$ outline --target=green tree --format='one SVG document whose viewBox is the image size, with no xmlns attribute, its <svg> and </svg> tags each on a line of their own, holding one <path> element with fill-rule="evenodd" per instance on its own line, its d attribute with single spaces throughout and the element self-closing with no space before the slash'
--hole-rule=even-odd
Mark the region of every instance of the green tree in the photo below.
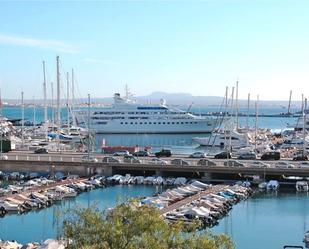
<svg viewBox="0 0 309 249">
<path fill-rule="evenodd" d="M 234 248 L 233 242 L 225 235 L 214 235 L 208 231 L 202 232 L 197 232 L 195 224 L 189 227 L 190 231 L 188 233 L 188 226 L 185 226 L 182 222 L 168 223 L 162 218 L 157 209 L 147 206 L 137 206 L 135 201 L 130 201 L 125 204 L 119 205 L 110 212 L 105 212 L 97 210 L 95 206 L 90 208 L 76 208 L 67 212 L 63 228 L 63 237 L 70 242 L 67 248 L 98 249 L 193 249 L 230 249 Z"/>
</svg>

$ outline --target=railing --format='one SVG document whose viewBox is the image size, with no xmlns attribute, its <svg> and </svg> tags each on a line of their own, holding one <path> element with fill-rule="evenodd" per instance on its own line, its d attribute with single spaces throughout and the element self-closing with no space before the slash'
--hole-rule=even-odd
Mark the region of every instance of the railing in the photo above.
<svg viewBox="0 0 309 249">
<path fill-rule="evenodd" d="M 163 161 L 151 161 L 155 157 L 131 158 L 125 158 L 127 159 L 116 157 L 106 157 L 103 162 L 101 157 L 95 162 L 89 161 L 93 163 L 118 164 L 123 164 L 146 165 L 161 165 L 186 166 L 190 167 L 194 166 L 205 167 L 228 167 L 251 168 L 263 168 L 263 166 L 267 165 L 271 166 L 268 168 L 278 168 L 285 169 L 288 167 L 277 167 L 278 161 L 268 161 L 266 162 L 258 160 L 246 160 L 224 159 L 212 159 L 204 158 L 198 159 L 186 158 L 168 158 L 160 159 Z M 7 154 L 8 160 L 25 161 L 29 161 L 68 162 L 87 162 L 87 159 L 82 158 L 82 156 L 62 155 L 55 154 L 55 155 L 47 154 L 49 155 L 32 155 L 20 154 L 16 155 L 12 154 Z M 281 159 L 280 162 L 286 162 L 289 164 L 293 164 L 295 169 L 301 168 L 300 162 L 283 161 Z M 259 162 L 261 166 L 255 165 L 257 164 L 253 165 L 253 162 Z M 177 163 L 173 160 L 178 159 Z M 309 163 L 308 168 L 309 170 Z"/>
</svg>

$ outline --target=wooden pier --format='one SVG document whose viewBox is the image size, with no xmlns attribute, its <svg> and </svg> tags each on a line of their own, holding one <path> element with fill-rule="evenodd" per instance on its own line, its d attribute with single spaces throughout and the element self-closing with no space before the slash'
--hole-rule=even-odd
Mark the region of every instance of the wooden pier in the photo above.
<svg viewBox="0 0 309 249">
<path fill-rule="evenodd" d="M 230 186 L 224 185 L 217 185 L 215 186 L 211 186 L 211 187 L 196 194 L 185 198 L 170 205 L 160 210 L 160 214 L 163 215 L 181 207 L 186 205 L 187 204 L 200 199 L 204 196 L 213 193 L 217 193 L 228 188 Z"/>
<path fill-rule="evenodd" d="M 60 186 L 82 182 L 83 182 L 88 179 L 86 178 L 80 178 L 76 179 L 69 179 L 52 183 L 46 184 L 39 186 L 35 186 L 26 190 L 23 190 L 20 192 L 17 193 L 23 195 L 27 196 L 32 193 L 35 192 L 41 192 L 46 190 L 56 188 L 54 187 Z M 16 194 L 9 194 L 0 197 L 0 200 L 4 200 L 8 198 L 20 199 L 19 198 Z"/>
</svg>

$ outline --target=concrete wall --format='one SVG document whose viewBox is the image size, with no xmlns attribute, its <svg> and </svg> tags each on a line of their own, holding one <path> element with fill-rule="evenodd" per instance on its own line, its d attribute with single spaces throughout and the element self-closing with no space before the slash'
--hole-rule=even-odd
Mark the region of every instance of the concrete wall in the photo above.
<svg viewBox="0 0 309 249">
<path fill-rule="evenodd" d="M 0 171 L 7 172 L 40 172 L 44 173 L 53 174 L 59 171 L 65 174 L 76 174 L 80 176 L 89 176 L 98 173 L 103 174 L 107 176 L 112 175 L 112 167 L 102 164 L 92 163 L 70 162 L 54 162 L 22 161 L 8 160 L 0 161 Z"/>
</svg>

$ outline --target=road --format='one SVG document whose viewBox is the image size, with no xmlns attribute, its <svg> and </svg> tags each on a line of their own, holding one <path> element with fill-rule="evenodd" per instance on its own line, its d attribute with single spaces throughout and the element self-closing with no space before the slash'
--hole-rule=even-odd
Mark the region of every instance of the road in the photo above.
<svg viewBox="0 0 309 249">
<path fill-rule="evenodd" d="M 36 154 L 32 152 L 26 151 L 11 151 L 11 152 L 4 154 L 8 156 L 8 160 L 29 161 L 43 161 L 56 162 L 85 162 L 87 159 L 87 154 L 70 152 L 53 152 L 46 154 Z M 168 165 L 172 165 L 171 161 L 174 159 L 181 159 L 189 164 L 188 167 L 193 166 L 203 166 L 198 163 L 200 159 L 187 158 L 189 156 L 179 155 L 174 155 L 169 158 L 161 158 Z M 210 160 L 213 165 L 208 165 L 211 166 L 226 167 L 225 163 L 226 164 L 231 162 L 234 167 L 233 162 L 237 159 L 230 159 L 228 163 L 226 159 L 213 159 L 209 157 L 208 160 Z M 254 167 L 253 162 L 260 161 L 262 160 L 236 160 L 241 163 L 238 167 Z M 140 160 L 140 164 L 148 164 L 155 165 L 155 163 L 151 161 L 155 156 L 149 157 L 143 157 L 137 158 Z M 104 154 L 96 153 L 90 156 L 96 158 L 98 162 L 102 162 L 103 157 L 112 156 Z M 300 167 L 300 162 L 292 162 L 290 158 L 286 160 L 280 160 L 280 162 L 285 162 L 291 165 L 291 163 L 294 167 L 296 169 Z M 272 168 L 276 168 L 278 161 L 262 161 L 267 164 Z M 124 164 L 123 157 L 114 157 L 119 159 L 121 165 L 123 162 Z M 282 165 L 282 169 L 286 167 L 286 165 Z M 125 161 L 126 164 L 130 163 L 130 161 Z M 181 166 L 186 166 L 184 162 Z M 307 167 L 309 168 L 309 163 Z M 208 166 L 207 164 L 204 166 Z"/>
</svg>

